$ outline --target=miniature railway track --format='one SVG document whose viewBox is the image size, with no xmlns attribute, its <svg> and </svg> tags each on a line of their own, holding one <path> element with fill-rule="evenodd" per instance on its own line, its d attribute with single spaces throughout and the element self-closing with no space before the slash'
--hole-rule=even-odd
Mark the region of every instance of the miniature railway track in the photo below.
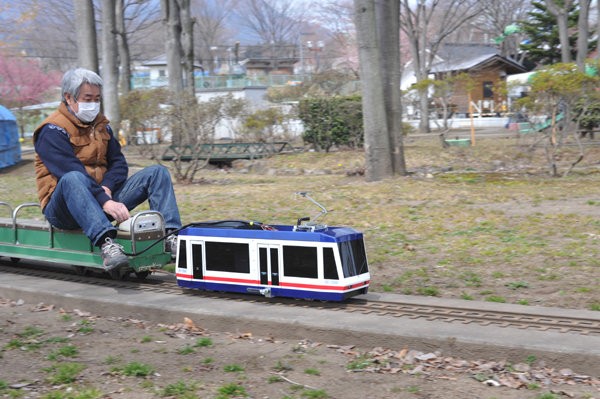
<svg viewBox="0 0 600 399">
<path fill-rule="evenodd" d="M 540 331 L 549 331 L 585 335 L 600 335 L 600 317 L 596 318 L 575 317 L 563 315 L 538 315 L 531 312 L 523 313 L 492 310 L 477 310 L 469 308 L 423 304 L 416 304 L 397 302 L 375 301 L 353 298 L 344 303 L 316 302 L 282 298 L 271 299 L 253 295 L 211 292 L 184 289 L 178 286 L 171 274 L 161 271 L 153 278 L 118 281 L 112 280 L 99 274 L 95 276 L 80 276 L 66 269 L 58 271 L 39 265 L 24 267 L 12 265 L 8 262 L 0 261 L 0 273 L 7 273 L 79 283 L 177 295 L 186 295 L 256 303 L 267 305 L 295 306 L 318 309 L 376 315 L 388 317 L 403 317 L 452 323 L 475 324 L 505 328 L 534 329 Z"/>
<path fill-rule="evenodd" d="M 600 318 L 594 319 L 580 317 L 537 315 L 535 314 L 493 310 L 476 310 L 456 307 L 432 305 L 420 305 L 391 302 L 378 302 L 365 303 L 364 307 L 360 307 L 357 311 L 366 312 L 374 312 L 378 314 L 398 317 L 423 318 L 430 321 L 459 322 L 465 324 L 493 325 L 499 327 L 510 327 L 524 329 L 536 329 L 542 331 L 552 331 L 564 333 L 575 333 L 583 335 L 600 335 Z"/>
</svg>

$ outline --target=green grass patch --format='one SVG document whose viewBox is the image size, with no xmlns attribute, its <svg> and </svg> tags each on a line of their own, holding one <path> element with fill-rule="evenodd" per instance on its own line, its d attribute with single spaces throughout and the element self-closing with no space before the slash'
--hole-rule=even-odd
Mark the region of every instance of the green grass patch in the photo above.
<svg viewBox="0 0 600 399">
<path fill-rule="evenodd" d="M 42 396 L 42 399 L 97 399 L 101 398 L 105 396 L 101 391 L 95 388 L 86 388 L 84 389 L 74 389 L 67 392 L 65 390 L 55 391 L 50 392 Z"/>
<path fill-rule="evenodd" d="M 326 399 L 330 398 L 329 394 L 324 390 L 318 389 L 320 390 L 312 389 L 306 389 L 301 393 L 301 397 L 303 398 L 312 399 Z"/>
<path fill-rule="evenodd" d="M 94 330 L 93 323 L 90 321 L 85 319 L 80 321 L 80 326 L 77 330 L 78 333 L 85 335 L 91 334 Z"/>
<path fill-rule="evenodd" d="M 195 353 L 196 349 L 192 346 L 190 345 L 186 345 L 182 348 L 179 348 L 177 351 L 178 354 L 182 355 L 186 355 L 190 354 Z"/>
<path fill-rule="evenodd" d="M 345 367 L 349 370 L 363 370 L 369 367 L 373 364 L 372 360 L 365 356 L 360 356 L 348 363 L 349 364 Z"/>
<path fill-rule="evenodd" d="M 197 389 L 197 384 L 193 383 L 189 384 L 185 382 L 180 380 L 175 383 L 167 385 L 166 387 L 162 389 L 161 394 L 162 397 L 187 398 L 185 397 L 193 398 L 197 397 L 193 394 Z"/>
<path fill-rule="evenodd" d="M 215 398 L 218 399 L 243 398 L 247 397 L 247 391 L 243 386 L 236 383 L 230 383 L 225 385 L 218 388 L 218 396 Z"/>
<path fill-rule="evenodd" d="M 86 368 L 85 365 L 78 363 L 67 362 L 65 363 L 58 363 L 52 366 L 42 369 L 49 374 L 47 381 L 52 384 L 69 384 L 76 381 L 79 374 Z"/>
<path fill-rule="evenodd" d="M 197 339 L 194 345 L 194 347 L 209 347 L 213 345 L 213 342 L 211 338 L 206 337 L 202 337 Z"/>
<path fill-rule="evenodd" d="M 496 296 L 492 295 L 485 298 L 485 300 L 488 302 L 503 303 L 507 302 L 505 298 L 500 296 Z"/>
<path fill-rule="evenodd" d="M 225 365 L 222 369 L 226 372 L 243 372 L 244 370 L 245 369 L 241 366 L 236 364 L 231 364 L 229 365 Z"/>
<path fill-rule="evenodd" d="M 23 331 L 23 332 L 16 334 L 21 338 L 25 339 L 32 338 L 36 338 L 42 336 L 45 332 L 41 329 L 37 327 L 33 326 L 27 326 Z"/>
<path fill-rule="evenodd" d="M 48 360 L 53 360 L 53 361 L 57 360 L 61 357 L 64 358 L 68 358 L 77 357 L 79 353 L 78 348 L 72 345 L 66 345 L 51 352 L 47 357 Z"/>
<path fill-rule="evenodd" d="M 522 288 L 529 288 L 529 284 L 527 282 L 523 281 L 519 281 L 515 282 L 511 282 L 507 284 L 506 283 L 506 287 L 512 290 L 516 290 Z"/>
<path fill-rule="evenodd" d="M 154 372 L 154 368 L 151 366 L 143 363 L 137 362 L 131 362 L 120 368 L 116 368 L 112 370 L 126 376 L 139 377 L 145 377 L 150 375 Z"/>
<path fill-rule="evenodd" d="M 417 289 L 417 293 L 424 296 L 436 296 L 434 297 L 440 296 L 440 292 L 438 288 L 430 286 L 425 286 L 427 287 L 420 287 Z"/>
</svg>

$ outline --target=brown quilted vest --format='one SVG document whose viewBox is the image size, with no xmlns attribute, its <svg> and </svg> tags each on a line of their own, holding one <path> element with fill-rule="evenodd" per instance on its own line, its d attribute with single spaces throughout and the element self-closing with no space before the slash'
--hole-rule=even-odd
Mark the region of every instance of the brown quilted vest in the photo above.
<svg viewBox="0 0 600 399">
<path fill-rule="evenodd" d="M 98 184 L 102 182 L 107 166 L 106 154 L 110 136 L 106 129 L 109 122 L 107 118 L 100 113 L 90 125 L 81 123 L 74 115 L 70 113 L 66 105 L 62 102 L 58 109 L 46 118 L 36 129 L 33 136 L 34 144 L 43 126 L 47 124 L 53 124 L 63 128 L 67 131 L 75 155 L 83 164 L 89 175 L 93 177 Z M 36 181 L 39 200 L 43 210 L 46 206 L 57 184 L 57 178 L 52 175 L 43 163 L 38 154 L 36 153 L 35 163 Z M 37 148 L 38 152 L 44 150 Z"/>
</svg>

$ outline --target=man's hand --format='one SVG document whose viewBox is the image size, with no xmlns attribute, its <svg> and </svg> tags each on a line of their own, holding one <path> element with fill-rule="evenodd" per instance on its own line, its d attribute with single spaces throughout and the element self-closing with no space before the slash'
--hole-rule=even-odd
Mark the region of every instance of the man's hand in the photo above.
<svg viewBox="0 0 600 399">
<path fill-rule="evenodd" d="M 102 187 L 107 195 L 112 199 L 112 193 L 111 189 L 106 186 L 102 186 Z"/>
<path fill-rule="evenodd" d="M 129 212 L 127 208 L 123 203 L 117 202 L 113 200 L 109 200 L 104 203 L 103 207 L 104 212 L 113 217 L 116 222 L 120 223 L 130 218 Z"/>
</svg>

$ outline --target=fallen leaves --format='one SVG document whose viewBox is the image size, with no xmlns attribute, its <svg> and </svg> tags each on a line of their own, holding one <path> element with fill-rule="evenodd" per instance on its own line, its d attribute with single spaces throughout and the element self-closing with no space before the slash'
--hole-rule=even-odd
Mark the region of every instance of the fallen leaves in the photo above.
<svg viewBox="0 0 600 399">
<path fill-rule="evenodd" d="M 34 312 L 39 312 L 50 311 L 54 310 L 55 306 L 53 305 L 47 305 L 43 303 L 39 303 L 31 309 Z"/>
<path fill-rule="evenodd" d="M 0 298 L 0 306 L 5 307 L 12 307 L 21 306 L 25 303 L 24 300 L 20 299 L 16 300 L 16 301 L 5 298 Z"/>
<path fill-rule="evenodd" d="M 186 335 L 209 335 L 206 329 L 197 326 L 193 320 L 185 316 L 182 323 L 168 324 L 158 324 L 158 327 L 165 329 L 165 334 L 172 336 L 177 336 L 184 339 Z"/>
<path fill-rule="evenodd" d="M 351 351 L 352 347 L 327 346 L 327 347 L 349 355 L 355 358 L 359 357 L 370 360 L 368 366 L 350 370 L 354 372 L 366 372 L 396 374 L 401 373 L 415 375 L 423 375 L 431 378 L 446 379 L 454 379 L 449 373 L 468 373 L 475 379 L 486 385 L 493 387 L 505 386 L 514 389 L 527 388 L 537 385 L 547 386 L 551 384 L 564 385 L 584 384 L 600 389 L 600 378 L 577 374 L 569 369 L 557 369 L 547 366 L 542 362 L 536 367 L 526 363 L 511 364 L 504 361 L 483 361 L 479 360 L 471 361 L 444 356 L 439 352 L 422 352 L 405 348 L 398 351 L 377 347 L 366 353 L 362 354 Z M 570 397 L 568 392 L 560 391 L 564 395 Z"/>
</svg>

